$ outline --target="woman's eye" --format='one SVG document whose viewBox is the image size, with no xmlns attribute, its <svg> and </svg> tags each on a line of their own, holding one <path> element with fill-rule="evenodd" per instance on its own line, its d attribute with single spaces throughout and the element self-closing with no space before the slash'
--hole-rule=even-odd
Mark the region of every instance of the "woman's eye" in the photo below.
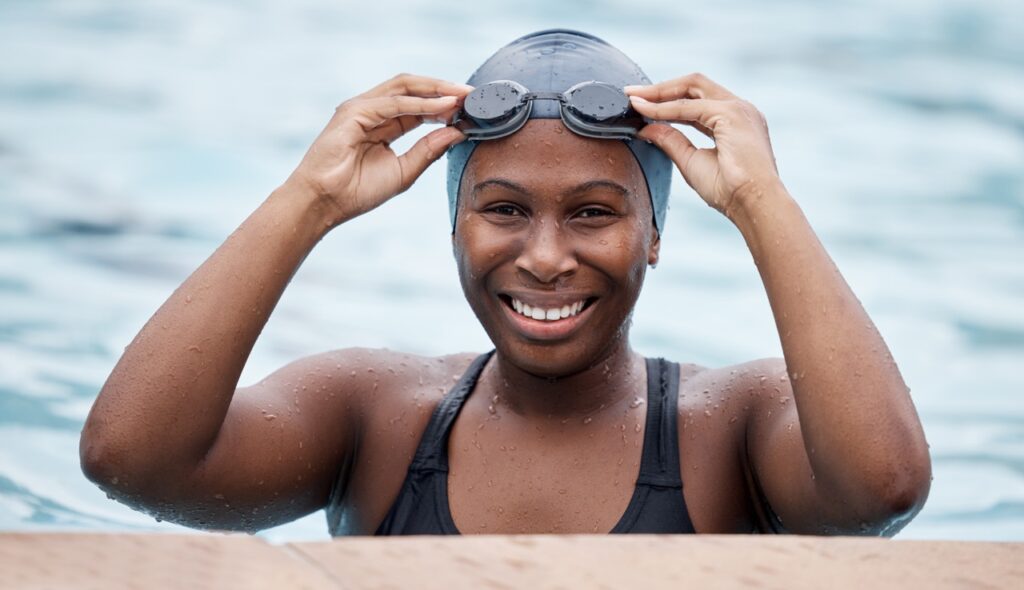
<svg viewBox="0 0 1024 590">
<path fill-rule="evenodd" d="M 520 214 L 519 209 L 511 205 L 496 205 L 498 206 L 491 207 L 489 211 L 499 215 L 506 216 L 516 216 Z"/>
<path fill-rule="evenodd" d="M 585 219 L 590 218 L 594 218 L 606 216 L 613 214 L 605 209 L 593 207 L 590 207 L 579 211 L 578 216 Z"/>
</svg>

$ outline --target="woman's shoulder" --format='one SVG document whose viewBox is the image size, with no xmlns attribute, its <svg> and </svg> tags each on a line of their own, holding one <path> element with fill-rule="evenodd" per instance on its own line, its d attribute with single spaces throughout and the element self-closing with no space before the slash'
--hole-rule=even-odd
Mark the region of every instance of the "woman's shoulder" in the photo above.
<svg viewBox="0 0 1024 590">
<path fill-rule="evenodd" d="M 434 356 L 411 353 L 384 348 L 353 347 L 332 350 L 308 357 L 301 362 L 306 365 L 305 372 L 330 378 L 332 389 L 346 391 L 360 399 L 362 409 L 369 413 L 377 406 L 416 401 L 423 403 L 440 400 L 479 354 L 466 352 Z"/>
<path fill-rule="evenodd" d="M 786 379 L 786 365 L 782 358 L 761 358 L 737 364 L 718 367 L 708 367 L 691 363 L 680 363 L 680 385 L 678 403 L 678 411 L 682 424 L 699 429 L 703 425 L 710 431 L 723 435 L 733 431 L 744 429 L 751 416 L 760 411 L 765 399 L 771 398 L 773 391 L 777 392 Z"/>
</svg>

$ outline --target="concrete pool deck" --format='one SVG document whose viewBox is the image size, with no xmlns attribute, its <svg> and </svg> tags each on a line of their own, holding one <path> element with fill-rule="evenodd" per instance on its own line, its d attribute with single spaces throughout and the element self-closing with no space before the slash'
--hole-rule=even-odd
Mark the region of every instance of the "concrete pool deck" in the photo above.
<svg viewBox="0 0 1024 590">
<path fill-rule="evenodd" d="M 406 537 L 388 539 L 360 537 L 321 542 L 272 544 L 253 536 L 210 534 L 40 533 L 0 533 L 0 589 L 67 588 L 304 588 L 308 589 L 415 588 L 752 588 L 816 589 L 825 588 L 1024 588 L 1024 543 L 909 541 L 843 537 L 765 536 L 657 536 L 649 535 Z"/>
</svg>

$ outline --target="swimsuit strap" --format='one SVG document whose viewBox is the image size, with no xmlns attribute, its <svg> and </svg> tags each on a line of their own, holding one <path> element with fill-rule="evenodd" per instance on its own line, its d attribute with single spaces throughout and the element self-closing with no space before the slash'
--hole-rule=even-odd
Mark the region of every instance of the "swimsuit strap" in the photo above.
<svg viewBox="0 0 1024 590">
<path fill-rule="evenodd" d="M 637 481 L 638 485 L 647 485 L 682 488 L 682 483 L 679 462 L 678 430 L 677 428 L 678 414 L 679 366 L 660 358 L 656 359 L 647 358 L 648 408 L 640 473 Z"/>
<path fill-rule="evenodd" d="M 470 365 L 460 379 L 446 395 L 433 414 L 412 462 L 409 468 L 417 470 L 432 470 L 448 472 L 447 442 L 451 427 L 470 392 L 472 392 L 487 362 L 496 351 L 492 350 L 477 357 Z"/>
</svg>

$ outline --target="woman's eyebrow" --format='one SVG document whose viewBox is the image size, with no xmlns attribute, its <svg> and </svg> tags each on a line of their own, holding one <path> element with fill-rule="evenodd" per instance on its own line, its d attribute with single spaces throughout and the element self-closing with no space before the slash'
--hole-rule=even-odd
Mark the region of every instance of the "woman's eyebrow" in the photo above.
<svg viewBox="0 0 1024 590">
<path fill-rule="evenodd" d="M 596 179 L 579 184 L 563 193 L 567 195 L 583 194 L 595 189 L 603 188 L 612 190 L 619 193 L 624 197 L 628 197 L 632 194 L 628 189 L 620 184 L 610 180 L 600 179 Z"/>
<path fill-rule="evenodd" d="M 592 190 L 601 188 L 610 189 L 621 194 L 621 196 L 628 197 L 632 194 L 627 188 L 618 183 L 604 179 L 595 179 L 577 185 L 563 192 L 563 194 L 568 196 L 586 193 Z M 483 181 L 475 185 L 471 191 L 475 195 L 480 191 L 491 186 L 501 187 L 525 195 L 533 194 L 528 189 L 512 181 L 502 178 L 492 178 Z"/>
<path fill-rule="evenodd" d="M 530 191 L 518 184 L 509 180 L 501 178 L 492 178 L 483 181 L 475 185 L 472 190 L 472 194 L 475 195 L 482 190 L 491 186 L 494 186 L 503 188 L 526 195 L 531 195 Z"/>
</svg>

